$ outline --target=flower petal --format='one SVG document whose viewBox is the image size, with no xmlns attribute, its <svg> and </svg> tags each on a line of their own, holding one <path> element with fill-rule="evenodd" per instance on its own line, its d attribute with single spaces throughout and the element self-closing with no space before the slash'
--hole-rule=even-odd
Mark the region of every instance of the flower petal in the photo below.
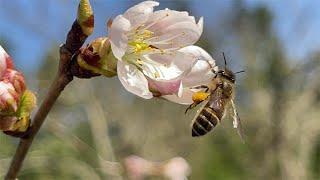
<svg viewBox="0 0 320 180">
<path fill-rule="evenodd" d="M 146 99 L 149 99 L 153 97 L 152 93 L 149 90 L 148 86 L 148 82 L 143 73 L 136 68 L 135 66 L 127 63 L 126 62 L 118 61 L 117 67 L 118 77 L 120 81 L 127 91 L 128 91 L 136 95 Z"/>
<path fill-rule="evenodd" d="M 200 19 L 197 25 L 193 16 L 189 16 L 187 12 L 182 12 L 170 10 L 160 10 L 162 11 L 157 11 L 150 17 L 149 21 L 150 27 L 148 27 L 148 23 L 146 23 L 147 28 L 155 34 L 149 41 L 150 44 L 161 49 L 165 49 L 180 48 L 189 45 L 194 44 L 200 37 L 202 33 L 203 27 L 203 18 Z"/>
<path fill-rule="evenodd" d="M 214 77 L 214 73 L 211 70 L 212 67 L 216 71 L 218 70 L 216 64 L 215 66 L 215 61 L 206 51 L 201 48 L 197 46 L 188 46 L 186 47 L 179 50 L 179 51 L 192 54 L 196 57 L 197 61 L 195 64 L 192 68 L 190 73 L 183 77 L 182 82 L 184 88 L 183 89 L 182 96 L 180 97 L 176 95 L 167 95 L 162 97 L 168 100 L 179 104 L 183 104 L 187 105 L 193 103 L 192 98 L 193 93 L 197 91 L 198 90 L 193 90 L 189 88 L 199 85 L 205 85 L 209 83 L 212 79 Z"/>
<path fill-rule="evenodd" d="M 1 111 L 5 110 L 9 111 L 11 110 L 15 111 L 17 110 L 19 98 L 20 98 L 18 93 L 15 90 L 12 84 L 8 82 L 6 82 L 0 81 L 0 109 Z"/>
<path fill-rule="evenodd" d="M 112 24 L 109 32 L 109 36 L 111 45 L 112 51 L 115 57 L 120 60 L 125 53 L 127 48 L 128 40 L 126 33 L 130 31 L 131 27 L 131 25 L 128 19 L 127 19 L 121 15 L 118 15 L 114 20 Z"/>
<path fill-rule="evenodd" d="M 193 96 L 194 91 L 193 91 L 188 88 L 183 88 L 183 92 L 180 98 L 179 96 L 175 94 L 171 95 L 168 95 L 162 96 L 163 98 L 172 102 L 185 105 L 189 105 L 193 103 L 192 98 L 192 94 Z"/>
<path fill-rule="evenodd" d="M 148 78 L 149 88 L 154 94 L 154 96 L 160 96 L 174 94 L 178 94 L 181 86 L 181 78 L 179 78 L 171 80 L 155 80 Z"/>
<path fill-rule="evenodd" d="M 2 76 L 7 68 L 8 68 L 7 65 L 7 61 L 12 61 L 8 54 L 6 52 L 2 47 L 0 44 L 0 76 Z M 13 62 L 9 63 L 12 64 L 12 63 Z"/>
<path fill-rule="evenodd" d="M 152 54 L 146 55 L 144 60 L 146 64 L 143 68 L 145 74 L 149 77 L 153 79 L 158 79 L 167 80 L 174 79 L 183 74 L 185 74 L 189 73 L 196 62 L 196 58 L 193 54 L 186 52 L 181 51 L 176 51 L 176 52 Z M 149 64 L 147 63 L 150 62 Z"/>
<path fill-rule="evenodd" d="M 125 12 L 123 16 L 131 22 L 132 27 L 136 27 L 140 25 L 145 23 L 147 21 L 150 14 L 153 13 L 153 9 L 154 7 L 159 5 L 159 3 L 155 1 L 144 1 L 132 7 Z"/>
<path fill-rule="evenodd" d="M 20 95 L 26 90 L 26 86 L 25 81 L 23 74 L 15 70 L 11 69 L 7 69 L 3 75 L 2 80 L 5 82 L 11 83 L 13 86 L 16 92 Z"/>
<path fill-rule="evenodd" d="M 192 68 L 191 72 L 184 77 L 183 82 L 184 86 L 187 87 L 191 87 L 204 84 L 208 84 L 212 79 L 214 76 L 214 74 L 211 69 L 212 67 L 216 72 L 218 67 L 215 65 L 215 61 L 206 51 L 201 48 L 197 46 L 189 46 L 179 50 L 179 51 L 193 54 L 196 57 L 197 61 L 193 67 Z"/>
</svg>

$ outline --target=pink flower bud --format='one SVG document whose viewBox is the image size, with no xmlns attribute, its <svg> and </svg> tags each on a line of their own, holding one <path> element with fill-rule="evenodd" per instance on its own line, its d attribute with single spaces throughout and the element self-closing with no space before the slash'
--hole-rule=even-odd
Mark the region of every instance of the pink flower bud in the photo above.
<svg viewBox="0 0 320 180">
<path fill-rule="evenodd" d="M 21 73 L 15 70 L 11 69 L 7 69 L 3 75 L 2 80 L 5 82 L 11 83 L 15 89 L 17 93 L 22 94 L 26 89 L 26 87 L 24 77 Z"/>
<path fill-rule="evenodd" d="M 4 113 L 4 114 L 12 112 L 14 112 L 17 110 L 19 98 L 20 98 L 18 93 L 15 90 L 12 84 L 8 82 L 6 82 L 0 81 L 0 112 Z"/>
<path fill-rule="evenodd" d="M 10 68 L 14 68 L 12 59 L 6 52 L 2 47 L 0 44 L 0 76 L 2 76 L 6 70 L 6 69 Z"/>
<path fill-rule="evenodd" d="M 30 122 L 30 114 L 36 103 L 36 99 L 33 93 L 27 90 L 23 74 L 15 70 L 11 57 L 6 53 L 4 49 L 0 46 L 0 129 L 9 133 L 24 132 L 29 128 Z"/>
</svg>

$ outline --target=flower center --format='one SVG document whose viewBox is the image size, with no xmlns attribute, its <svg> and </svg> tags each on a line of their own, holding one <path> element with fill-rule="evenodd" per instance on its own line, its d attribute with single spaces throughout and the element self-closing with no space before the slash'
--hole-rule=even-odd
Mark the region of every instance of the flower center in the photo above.
<svg viewBox="0 0 320 180">
<path fill-rule="evenodd" d="M 140 30 L 140 26 L 139 29 L 138 27 L 130 37 L 129 35 L 129 40 L 128 44 L 132 47 L 130 48 L 132 52 L 132 53 L 136 54 L 140 54 L 143 52 L 152 50 L 155 47 L 150 46 L 147 42 L 146 40 L 151 38 L 152 37 L 154 33 L 148 30 L 144 29 Z"/>
</svg>

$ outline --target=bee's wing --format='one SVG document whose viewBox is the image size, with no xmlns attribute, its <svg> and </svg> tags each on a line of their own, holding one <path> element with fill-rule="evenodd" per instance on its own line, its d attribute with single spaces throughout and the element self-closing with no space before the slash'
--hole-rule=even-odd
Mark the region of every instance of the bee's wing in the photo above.
<svg viewBox="0 0 320 180">
<path fill-rule="evenodd" d="M 231 103 L 233 111 L 233 127 L 236 128 L 238 133 L 240 137 L 242 142 L 245 143 L 244 136 L 244 134 L 242 126 L 241 121 L 234 103 L 233 99 L 232 98 Z"/>
<path fill-rule="evenodd" d="M 209 96 L 207 99 L 200 103 L 201 106 L 200 107 L 197 111 L 196 114 L 191 122 L 191 128 L 194 123 L 196 119 L 199 115 L 202 110 L 208 102 L 209 100 Z"/>
</svg>

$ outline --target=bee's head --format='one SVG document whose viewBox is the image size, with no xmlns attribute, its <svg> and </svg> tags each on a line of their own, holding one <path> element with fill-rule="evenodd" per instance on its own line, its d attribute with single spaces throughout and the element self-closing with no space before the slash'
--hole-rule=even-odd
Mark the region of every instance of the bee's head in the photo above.
<svg viewBox="0 0 320 180">
<path fill-rule="evenodd" d="M 219 76 L 224 78 L 232 82 L 233 83 L 235 83 L 235 78 L 236 78 L 234 73 L 230 70 L 226 68 L 222 69 L 224 70 L 219 70 L 217 73 Z"/>
<path fill-rule="evenodd" d="M 218 72 L 213 72 L 216 74 L 221 77 L 226 79 L 233 83 L 235 83 L 235 78 L 236 78 L 235 74 L 240 73 L 245 71 L 239 71 L 235 73 L 227 68 L 227 64 L 226 59 L 224 53 L 223 54 L 225 66 L 223 70 L 219 70 Z"/>
</svg>

